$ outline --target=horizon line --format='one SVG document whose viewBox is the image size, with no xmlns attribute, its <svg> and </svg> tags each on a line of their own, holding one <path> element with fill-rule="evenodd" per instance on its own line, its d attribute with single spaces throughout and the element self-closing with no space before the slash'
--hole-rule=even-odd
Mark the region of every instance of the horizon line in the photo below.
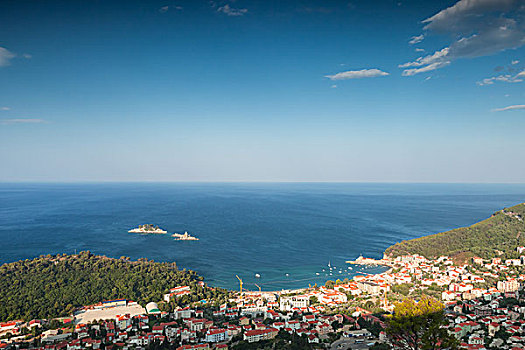
<svg viewBox="0 0 525 350">
<path fill-rule="evenodd" d="M 0 180 L 0 184 L 178 184 L 176 183 L 184 184 L 469 184 L 502 185 L 525 185 L 525 182 L 486 182 L 476 181 L 472 182 L 460 181 L 446 181 L 442 182 L 436 181 L 318 181 L 284 180 L 279 181 L 263 180 L 244 180 L 240 181 L 226 180 L 209 181 L 205 180 L 176 180 L 172 181 L 168 180 L 164 181 L 148 180 L 63 180 L 45 180 L 47 181 L 34 180 L 8 181 Z"/>
</svg>

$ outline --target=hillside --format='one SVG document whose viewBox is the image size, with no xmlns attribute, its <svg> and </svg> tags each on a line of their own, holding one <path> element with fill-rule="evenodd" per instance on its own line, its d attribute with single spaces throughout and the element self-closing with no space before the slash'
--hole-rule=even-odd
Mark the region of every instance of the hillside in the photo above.
<svg viewBox="0 0 525 350">
<path fill-rule="evenodd" d="M 464 261 L 473 256 L 478 256 L 488 259 L 496 256 L 507 257 L 517 257 L 516 246 L 525 246 L 525 204 L 518 205 L 498 211 L 489 218 L 470 226 L 397 243 L 386 250 L 385 254 L 390 257 L 394 257 L 409 254 L 419 254 L 429 258 L 434 258 L 442 255 L 446 255 Z"/>
<path fill-rule="evenodd" d="M 148 301 L 162 301 L 162 296 L 168 289 L 181 284 L 188 285 L 195 289 L 197 283 L 201 278 L 192 271 L 179 271 L 174 263 L 159 263 L 142 259 L 138 261 L 131 261 L 127 258 L 116 259 L 94 255 L 89 252 L 82 252 L 76 255 L 42 256 L 32 260 L 26 260 L 0 265 L 0 320 L 43 318 L 69 315 L 74 308 L 116 298 L 125 298 L 139 302 L 143 305 Z"/>
</svg>

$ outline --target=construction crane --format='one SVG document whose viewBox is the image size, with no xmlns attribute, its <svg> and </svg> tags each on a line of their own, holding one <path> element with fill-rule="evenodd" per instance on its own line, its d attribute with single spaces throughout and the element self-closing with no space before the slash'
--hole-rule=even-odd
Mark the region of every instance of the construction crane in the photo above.
<svg viewBox="0 0 525 350">
<path fill-rule="evenodd" d="M 243 283 L 243 282 L 241 278 L 237 275 L 236 276 L 239 281 L 240 285 L 240 291 L 242 294 L 243 287 L 242 289 Z"/>
<path fill-rule="evenodd" d="M 259 288 L 259 292 L 261 292 L 261 287 L 257 284 L 254 285 L 257 286 Z"/>
</svg>

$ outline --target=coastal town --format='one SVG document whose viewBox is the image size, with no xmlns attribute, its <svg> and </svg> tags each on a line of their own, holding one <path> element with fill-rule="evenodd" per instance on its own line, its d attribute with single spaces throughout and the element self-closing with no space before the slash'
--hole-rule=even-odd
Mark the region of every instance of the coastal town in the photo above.
<svg viewBox="0 0 525 350">
<path fill-rule="evenodd" d="M 0 350 L 525 350 L 525 0 L 0 0 Z"/>
<path fill-rule="evenodd" d="M 213 300 L 203 300 L 178 306 L 167 312 L 165 306 L 193 293 L 191 286 L 175 286 L 166 292 L 162 300 L 149 302 L 144 307 L 135 302 L 123 299 L 106 301 L 76 309 L 71 316 L 48 320 L 4 320 L 0 325 L 0 349 L 128 349 L 152 348 L 181 349 L 254 349 L 270 344 L 277 346 L 292 342 L 299 343 L 310 349 L 387 349 L 391 348 L 385 328 L 388 315 L 394 311 L 396 303 L 406 298 L 418 299 L 423 295 L 430 295 L 442 301 L 447 322 L 446 331 L 457 339 L 461 349 L 525 349 L 525 295 L 521 292 L 524 280 L 525 247 L 516 247 L 517 259 L 494 258 L 487 261 L 476 256 L 469 263 L 458 264 L 445 255 L 431 261 L 419 255 L 408 255 L 378 260 L 360 258 L 353 263 L 386 265 L 390 270 L 379 274 L 358 274 L 351 279 L 329 281 L 323 286 L 313 286 L 299 290 L 230 292 L 228 303 L 214 305 Z M 199 286 L 208 288 L 203 281 Z"/>
</svg>

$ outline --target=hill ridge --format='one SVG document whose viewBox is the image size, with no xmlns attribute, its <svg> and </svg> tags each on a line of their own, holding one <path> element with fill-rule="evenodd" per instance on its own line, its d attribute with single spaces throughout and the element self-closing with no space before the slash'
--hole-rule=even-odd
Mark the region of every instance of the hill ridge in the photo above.
<svg viewBox="0 0 525 350">
<path fill-rule="evenodd" d="M 494 213 L 488 218 L 469 226 L 459 228 L 414 239 L 399 242 L 387 248 L 385 252 L 385 256 L 392 257 L 413 254 L 419 254 L 429 258 L 435 258 L 442 255 L 446 255 L 461 261 L 468 261 L 471 257 L 478 256 L 485 259 L 489 259 L 498 256 L 508 258 L 517 258 L 520 254 L 515 250 L 519 246 L 525 246 L 525 203 L 521 203 L 514 206 L 502 209 Z"/>
</svg>

